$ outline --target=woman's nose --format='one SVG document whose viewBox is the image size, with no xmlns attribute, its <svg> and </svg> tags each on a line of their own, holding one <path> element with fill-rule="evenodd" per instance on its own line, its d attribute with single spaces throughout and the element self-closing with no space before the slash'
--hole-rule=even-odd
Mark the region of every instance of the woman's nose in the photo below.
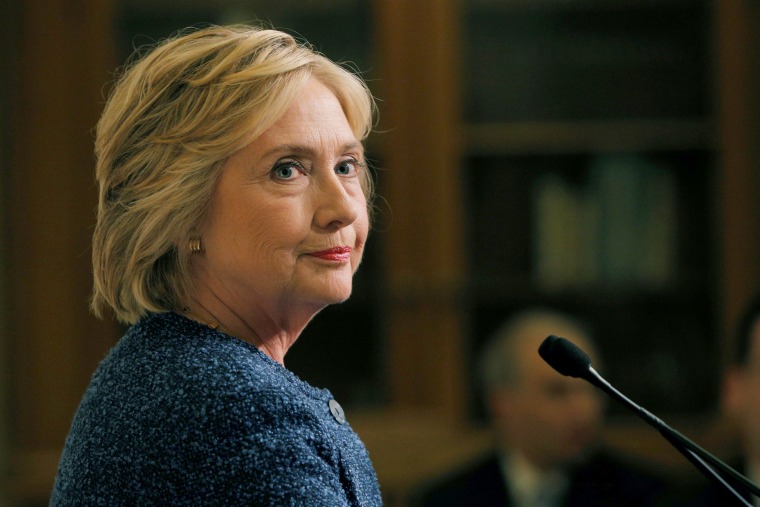
<svg viewBox="0 0 760 507">
<path fill-rule="evenodd" d="M 317 191 L 317 204 L 314 219 L 315 223 L 319 228 L 336 230 L 349 225 L 357 219 L 360 208 L 363 204 L 358 196 L 354 196 L 346 189 L 338 176 L 333 174 L 321 181 Z"/>
</svg>

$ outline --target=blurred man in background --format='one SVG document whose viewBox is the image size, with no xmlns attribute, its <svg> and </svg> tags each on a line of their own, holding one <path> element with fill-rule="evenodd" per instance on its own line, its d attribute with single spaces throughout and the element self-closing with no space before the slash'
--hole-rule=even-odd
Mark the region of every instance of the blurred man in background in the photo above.
<svg viewBox="0 0 760 507">
<path fill-rule="evenodd" d="M 481 461 L 438 481 L 420 493 L 418 504 L 427 507 L 453 506 L 574 507 L 614 506 L 623 507 L 659 505 L 658 500 L 664 491 L 664 482 L 652 475 L 634 468 L 601 448 L 599 440 L 604 408 L 600 394 L 588 383 L 579 379 L 562 376 L 546 364 L 537 352 L 542 341 L 551 333 L 566 338 L 588 352 L 597 370 L 599 359 L 588 332 L 579 322 L 563 314 L 545 309 L 522 313 L 505 324 L 485 347 L 479 367 L 484 398 L 496 439 L 494 452 Z"/>
</svg>

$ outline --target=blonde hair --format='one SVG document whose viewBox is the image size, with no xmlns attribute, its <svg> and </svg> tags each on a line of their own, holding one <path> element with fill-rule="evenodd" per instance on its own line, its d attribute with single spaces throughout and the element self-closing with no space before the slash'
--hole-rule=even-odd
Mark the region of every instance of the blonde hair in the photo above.
<svg viewBox="0 0 760 507">
<path fill-rule="evenodd" d="M 98 216 L 93 238 L 93 262 L 94 286 L 90 309 L 99 316 L 110 307 L 121 322 L 134 323 L 145 313 L 176 310 L 191 289 L 188 243 L 200 224 L 223 162 L 270 127 L 284 112 L 310 77 L 318 79 L 335 94 L 357 139 L 364 141 L 372 128 L 375 101 L 362 79 L 283 32 L 247 26 L 215 26 L 184 32 L 162 42 L 141 59 L 128 66 L 114 86 L 96 129 L 95 152 L 97 160 L 96 175 L 99 186 Z M 362 185 L 369 204 L 373 193 L 371 176 L 365 173 Z"/>
</svg>

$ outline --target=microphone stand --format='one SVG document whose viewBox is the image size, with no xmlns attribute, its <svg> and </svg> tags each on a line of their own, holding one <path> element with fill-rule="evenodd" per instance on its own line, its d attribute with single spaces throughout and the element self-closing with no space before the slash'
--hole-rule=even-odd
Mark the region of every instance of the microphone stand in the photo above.
<svg viewBox="0 0 760 507">
<path fill-rule="evenodd" d="M 668 425 L 655 415 L 635 403 L 611 385 L 589 365 L 588 370 L 590 375 L 584 376 L 591 383 L 622 403 L 635 412 L 646 422 L 652 426 L 703 473 L 720 484 L 728 490 L 741 502 L 748 507 L 753 507 L 748 501 L 727 482 L 726 478 L 733 480 L 755 496 L 760 497 L 760 488 L 722 461 Z"/>
<path fill-rule="evenodd" d="M 726 480 L 726 479 L 713 469 L 692 450 L 684 447 L 679 443 L 677 443 L 672 440 L 661 431 L 660 433 L 674 445 L 683 455 L 689 459 L 696 468 L 703 472 L 703 474 L 712 479 L 721 485 L 727 490 L 732 493 L 737 500 L 747 507 L 753 507 L 753 505 L 745 499 L 743 495 L 734 489 Z"/>
</svg>

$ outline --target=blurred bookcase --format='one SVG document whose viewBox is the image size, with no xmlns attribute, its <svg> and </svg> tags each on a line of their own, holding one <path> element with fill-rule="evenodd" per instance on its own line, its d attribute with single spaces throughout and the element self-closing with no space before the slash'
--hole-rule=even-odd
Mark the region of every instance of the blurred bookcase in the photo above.
<svg viewBox="0 0 760 507">
<path fill-rule="evenodd" d="M 510 314 L 528 306 L 549 306 L 577 315 L 589 324 L 600 347 L 607 377 L 623 391 L 655 411 L 684 412 L 709 410 L 715 400 L 720 366 L 716 341 L 717 319 L 714 302 L 716 265 L 712 242 L 716 153 L 711 12 L 709 2 L 678 0 L 649 1 L 541 0 L 475 0 L 464 3 L 463 114 L 467 136 L 462 179 L 466 186 L 468 245 L 472 245 L 469 268 L 469 342 L 472 358 L 484 339 Z"/>
</svg>

